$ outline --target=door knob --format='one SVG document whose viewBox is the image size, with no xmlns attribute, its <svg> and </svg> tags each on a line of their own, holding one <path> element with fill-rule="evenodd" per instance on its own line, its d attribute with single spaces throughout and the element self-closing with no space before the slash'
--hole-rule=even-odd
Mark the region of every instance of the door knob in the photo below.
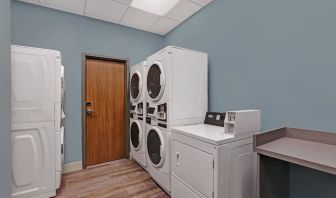
<svg viewBox="0 0 336 198">
<path fill-rule="evenodd" d="M 86 112 L 87 115 L 92 115 L 93 112 L 95 112 L 91 109 L 87 109 Z"/>
</svg>

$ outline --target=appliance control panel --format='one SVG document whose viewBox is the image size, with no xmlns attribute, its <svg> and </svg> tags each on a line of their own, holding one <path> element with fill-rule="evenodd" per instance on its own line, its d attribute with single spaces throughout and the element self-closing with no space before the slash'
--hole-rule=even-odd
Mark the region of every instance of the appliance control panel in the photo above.
<svg viewBox="0 0 336 198">
<path fill-rule="evenodd" d="M 226 114 L 227 113 L 213 112 L 207 112 L 205 117 L 204 124 L 207 124 L 217 126 L 224 127 L 224 122 Z"/>
<path fill-rule="evenodd" d="M 163 128 L 167 128 L 167 103 L 165 103 L 157 105 L 150 106 L 150 105 L 148 102 L 146 105 L 147 112 L 146 117 L 146 123 L 151 125 L 155 125 Z"/>
</svg>

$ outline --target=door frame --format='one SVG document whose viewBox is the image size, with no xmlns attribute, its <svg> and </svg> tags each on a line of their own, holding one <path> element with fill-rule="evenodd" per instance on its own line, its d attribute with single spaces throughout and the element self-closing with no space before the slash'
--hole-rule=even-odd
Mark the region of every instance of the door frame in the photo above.
<svg viewBox="0 0 336 198">
<path fill-rule="evenodd" d="M 130 123 L 129 115 L 130 111 L 129 106 L 129 79 L 129 59 L 127 58 L 121 58 L 102 55 L 92 54 L 94 53 L 88 53 L 84 52 L 83 54 L 82 52 L 82 73 L 81 80 L 82 78 L 82 83 L 81 94 L 82 92 L 81 101 L 82 107 L 81 107 L 82 129 L 82 167 L 84 170 L 87 166 L 86 155 L 86 60 L 89 59 L 104 60 L 118 62 L 123 63 L 125 66 L 125 84 L 124 82 L 125 88 L 124 87 L 125 94 L 125 108 L 124 106 L 125 114 L 125 119 L 124 117 L 125 123 L 125 135 L 124 139 L 125 147 L 125 157 L 129 158 L 129 121 Z"/>
</svg>

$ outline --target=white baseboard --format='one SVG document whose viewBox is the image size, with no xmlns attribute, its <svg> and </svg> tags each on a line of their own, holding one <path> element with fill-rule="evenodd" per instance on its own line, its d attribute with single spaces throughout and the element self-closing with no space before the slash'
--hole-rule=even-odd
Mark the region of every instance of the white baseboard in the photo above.
<svg viewBox="0 0 336 198">
<path fill-rule="evenodd" d="M 68 173 L 80 170 L 82 170 L 82 161 L 77 161 L 79 162 L 67 163 L 69 164 L 64 164 L 63 169 L 63 173 Z"/>
</svg>

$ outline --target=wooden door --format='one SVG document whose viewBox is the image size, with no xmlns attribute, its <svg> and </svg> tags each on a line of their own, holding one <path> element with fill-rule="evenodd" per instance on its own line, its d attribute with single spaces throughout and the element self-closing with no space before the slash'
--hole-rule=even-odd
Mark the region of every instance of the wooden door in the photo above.
<svg viewBox="0 0 336 198">
<path fill-rule="evenodd" d="M 125 63 L 110 60 L 90 59 L 86 59 L 86 139 L 86 166 L 97 164 L 120 159 L 125 157 L 125 146 L 124 142 L 125 134 L 125 77 L 126 67 Z"/>
</svg>

